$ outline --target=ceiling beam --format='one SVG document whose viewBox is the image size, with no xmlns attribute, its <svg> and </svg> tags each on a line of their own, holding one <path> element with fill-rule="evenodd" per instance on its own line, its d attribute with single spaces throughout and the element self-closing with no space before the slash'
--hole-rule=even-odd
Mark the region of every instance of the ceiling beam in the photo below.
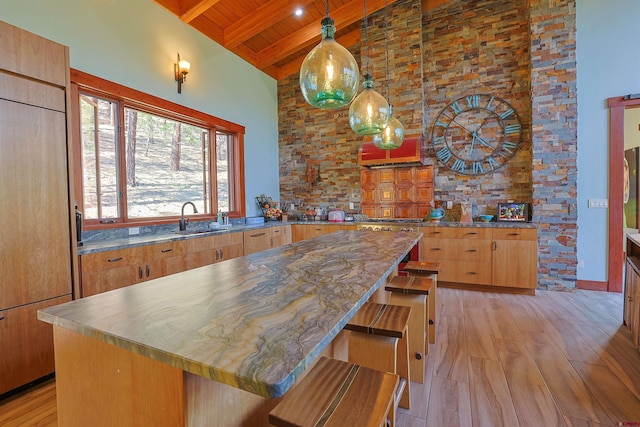
<svg viewBox="0 0 640 427">
<path fill-rule="evenodd" d="M 307 46 L 319 42 L 320 38 L 320 23 L 318 22 L 306 26 L 257 53 L 257 60 L 256 67 L 263 68 L 281 60 L 299 50 L 301 46 Z M 349 25 L 355 22 L 362 20 L 364 16 L 364 12 L 362 0 L 353 0 L 329 14 L 334 19 L 335 25 L 338 28 Z M 386 4 L 392 5 L 396 0 L 369 0 L 367 14 L 369 15 L 384 8 Z"/>
<path fill-rule="evenodd" d="M 224 46 L 229 49 L 235 48 L 235 47 L 261 32 L 293 14 L 293 8 L 291 0 L 278 0 L 271 1 L 260 7 L 237 23 L 226 28 L 224 34 Z M 298 0 L 294 5 L 298 7 L 304 7 L 317 0 Z"/>
<path fill-rule="evenodd" d="M 187 10 L 180 14 L 179 18 L 185 23 L 189 23 L 202 14 L 208 9 L 213 6 L 221 0 L 200 0 L 187 9 Z"/>
</svg>

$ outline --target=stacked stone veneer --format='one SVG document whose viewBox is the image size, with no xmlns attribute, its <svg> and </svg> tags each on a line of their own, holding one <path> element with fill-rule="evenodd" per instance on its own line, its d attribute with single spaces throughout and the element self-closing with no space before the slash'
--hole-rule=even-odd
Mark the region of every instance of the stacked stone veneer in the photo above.
<svg viewBox="0 0 640 427">
<path fill-rule="evenodd" d="M 471 200 L 474 206 L 474 216 L 483 213 L 495 213 L 496 204 L 511 200 L 532 202 L 533 220 L 539 227 L 539 287 L 551 289 L 575 289 L 577 216 L 576 189 L 577 111 L 575 45 L 575 0 L 478 0 L 474 1 L 452 0 L 423 14 L 420 0 L 400 0 L 390 6 L 388 41 L 384 10 L 373 14 L 369 21 L 369 70 L 373 75 L 377 91 L 390 98 L 396 115 L 405 126 L 406 134 L 423 134 L 425 138 L 424 154 L 427 162 L 435 165 L 435 200 L 454 201 L 453 218 L 458 214 L 460 201 Z M 312 206 L 347 208 L 349 202 L 359 202 L 359 169 L 356 156 L 363 139 L 350 131 L 347 108 L 332 112 L 315 109 L 305 103 L 299 89 L 298 74 L 278 83 L 280 150 L 281 196 L 283 203 L 307 203 Z M 505 167 L 491 174 L 471 177 L 456 174 L 441 166 L 429 146 L 432 124 L 438 113 L 456 98 L 473 93 L 489 93 L 503 98 L 516 109 L 524 126 L 524 146 Z M 363 25 L 361 43 L 351 49 L 358 61 L 366 57 L 365 30 Z M 306 178 L 307 164 L 320 168 L 321 181 L 311 184 Z M 389 49 L 390 78 L 387 92 L 385 47 Z"/>
</svg>

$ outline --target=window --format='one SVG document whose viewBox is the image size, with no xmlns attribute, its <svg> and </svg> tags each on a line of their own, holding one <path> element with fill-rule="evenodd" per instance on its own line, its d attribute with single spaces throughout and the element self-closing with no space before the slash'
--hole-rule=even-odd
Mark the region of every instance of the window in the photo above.
<svg viewBox="0 0 640 427">
<path fill-rule="evenodd" d="M 78 102 L 76 145 L 79 149 L 76 183 L 80 184 L 79 199 L 87 228 L 100 228 L 107 224 L 127 224 L 174 221 L 180 215 L 182 205 L 188 201 L 194 202 L 201 218 L 215 218 L 219 209 L 229 213 L 231 217 L 245 216 L 242 161 L 242 139 L 244 128 L 215 118 L 108 82 L 101 84 L 100 91 L 80 82 L 89 75 L 73 70 L 73 76 L 77 78 L 74 94 Z M 113 91 L 105 91 L 104 87 L 114 87 Z"/>
</svg>

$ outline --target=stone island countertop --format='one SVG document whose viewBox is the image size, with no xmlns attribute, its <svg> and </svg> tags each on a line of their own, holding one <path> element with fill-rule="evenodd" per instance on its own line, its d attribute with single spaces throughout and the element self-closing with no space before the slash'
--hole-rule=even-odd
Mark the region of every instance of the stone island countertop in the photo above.
<svg viewBox="0 0 640 427">
<path fill-rule="evenodd" d="M 281 397 L 302 373 L 314 362 L 366 300 L 375 292 L 422 236 L 418 233 L 388 233 L 342 231 L 330 234 L 96 295 L 39 311 L 38 318 L 49 323 L 150 358 L 191 373 L 269 398 Z"/>
</svg>

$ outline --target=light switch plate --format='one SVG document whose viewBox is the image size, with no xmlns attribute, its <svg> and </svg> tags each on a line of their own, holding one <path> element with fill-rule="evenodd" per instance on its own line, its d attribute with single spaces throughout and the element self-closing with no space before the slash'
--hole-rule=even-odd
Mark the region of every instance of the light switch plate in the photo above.
<svg viewBox="0 0 640 427">
<path fill-rule="evenodd" d="M 588 199 L 588 208 L 608 208 L 608 199 Z"/>
</svg>

